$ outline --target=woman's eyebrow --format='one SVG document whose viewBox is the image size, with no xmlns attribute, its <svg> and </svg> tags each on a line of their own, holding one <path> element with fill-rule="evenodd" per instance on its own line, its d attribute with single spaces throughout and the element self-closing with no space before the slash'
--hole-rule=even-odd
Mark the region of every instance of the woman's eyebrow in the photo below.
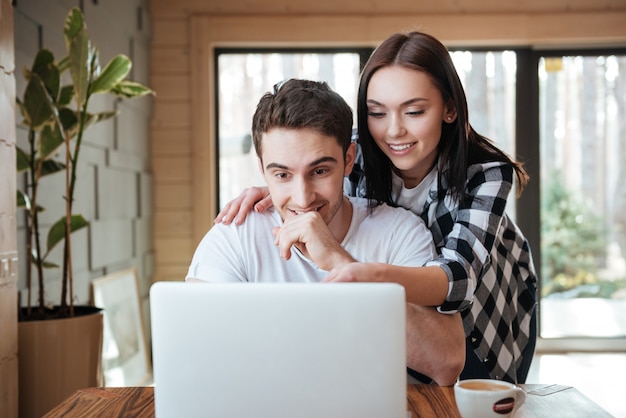
<svg viewBox="0 0 626 418">
<path fill-rule="evenodd" d="M 406 100 L 400 104 L 404 106 L 414 104 L 420 102 L 424 102 L 429 101 L 429 99 L 420 97 L 416 97 Z M 385 105 L 373 99 L 367 99 L 367 103 L 381 106 L 385 106 Z"/>
</svg>

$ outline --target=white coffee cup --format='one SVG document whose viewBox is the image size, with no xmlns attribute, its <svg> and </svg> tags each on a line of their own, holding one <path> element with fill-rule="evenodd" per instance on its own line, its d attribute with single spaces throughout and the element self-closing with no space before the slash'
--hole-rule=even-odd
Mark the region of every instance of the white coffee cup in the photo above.
<svg viewBox="0 0 626 418">
<path fill-rule="evenodd" d="M 522 405 L 525 400 L 525 392 L 519 387 L 509 382 L 491 379 L 465 379 L 457 382 L 454 386 L 454 392 L 456 403 L 460 413 L 463 418 L 486 418 L 490 417 L 499 418 L 511 417 L 514 412 Z"/>
</svg>

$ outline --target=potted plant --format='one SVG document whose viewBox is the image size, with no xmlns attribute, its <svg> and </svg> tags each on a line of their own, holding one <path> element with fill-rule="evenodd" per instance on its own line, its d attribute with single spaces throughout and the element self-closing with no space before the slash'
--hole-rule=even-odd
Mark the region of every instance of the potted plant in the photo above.
<svg viewBox="0 0 626 418">
<path fill-rule="evenodd" d="M 114 56 L 101 70 L 98 50 L 90 43 L 84 18 L 80 10 L 73 7 L 65 18 L 64 33 L 67 56 L 57 62 L 52 52 L 45 49 L 39 51 L 31 68 L 23 70 L 27 85 L 22 98 L 17 101 L 24 123 L 28 128 L 28 150 L 17 148 L 17 171 L 27 173 L 26 189 L 17 193 L 18 206 L 26 210 L 27 252 L 30 259 L 26 273 L 28 305 L 20 310 L 19 337 L 20 391 L 20 416 L 40 416 L 74 390 L 99 383 L 102 336 L 102 315 L 96 307 L 75 307 L 73 301 L 73 281 L 71 239 L 72 233 L 88 226 L 88 221 L 81 215 L 72 212 L 81 145 L 85 131 L 90 125 L 116 116 L 116 111 L 88 113 L 89 100 L 96 94 L 111 94 L 123 98 L 131 98 L 154 93 L 147 86 L 126 79 L 132 65 L 131 60 L 123 55 Z M 38 203 L 40 182 L 45 177 L 56 173 L 65 175 L 65 194 L 59 198 L 62 216 L 49 229 L 44 250 L 40 234 L 39 213 L 44 209 Z M 48 268 L 62 268 L 62 291 L 59 304 L 53 307 L 46 307 L 44 270 Z M 63 258 L 60 266 L 49 260 L 50 250 L 63 244 Z M 70 334 L 79 338 L 77 342 L 68 341 L 67 337 L 59 336 L 59 330 L 49 331 L 51 326 L 68 328 Z M 71 347 L 81 349 L 85 346 L 91 346 L 92 353 L 84 354 L 85 364 L 79 361 L 80 353 L 68 354 Z M 34 271 L 37 277 L 38 294 L 36 307 L 31 306 Z M 74 382 L 68 375 L 70 366 L 75 366 L 79 375 L 88 373 L 96 377 L 78 377 Z M 53 356 L 51 360 L 44 360 L 44 366 L 32 365 L 30 357 L 42 359 L 46 353 Z M 84 323 L 94 321 L 86 330 L 78 330 L 71 320 Z M 54 381 L 45 384 L 44 378 L 48 371 Z M 92 333 L 95 343 L 87 343 L 84 338 Z M 53 391 L 51 395 L 44 395 L 43 389 Z M 53 334 L 61 341 L 47 339 Z M 64 79 L 71 80 L 67 85 L 61 85 Z M 70 387 L 62 387 L 61 382 L 68 382 Z M 62 358 L 66 353 L 70 356 L 66 361 Z M 60 367 L 62 371 L 55 371 L 54 365 Z M 69 72 L 69 78 L 62 75 Z"/>
</svg>

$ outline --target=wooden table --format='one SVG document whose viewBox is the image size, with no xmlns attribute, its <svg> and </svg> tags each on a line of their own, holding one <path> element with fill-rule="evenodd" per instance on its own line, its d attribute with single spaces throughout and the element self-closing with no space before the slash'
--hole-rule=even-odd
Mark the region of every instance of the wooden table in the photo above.
<svg viewBox="0 0 626 418">
<path fill-rule="evenodd" d="M 124 417 L 151 418 L 155 416 L 154 407 L 154 387 L 128 387 L 126 388 L 90 388 L 78 390 L 47 414 L 43 418 L 97 417 Z M 516 413 L 515 418 L 563 417 L 568 416 L 601 418 L 612 416 L 574 388 L 568 386 L 556 385 L 527 384 L 520 386 L 527 392 L 526 401 Z M 412 418 L 430 417 L 437 418 L 447 417 L 460 418 L 455 402 L 453 388 L 434 385 L 407 385 L 408 408 Z"/>
</svg>

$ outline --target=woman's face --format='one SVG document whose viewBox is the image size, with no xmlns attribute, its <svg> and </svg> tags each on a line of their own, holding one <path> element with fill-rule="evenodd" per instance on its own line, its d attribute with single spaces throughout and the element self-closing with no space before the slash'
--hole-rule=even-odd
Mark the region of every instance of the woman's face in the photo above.
<svg viewBox="0 0 626 418">
<path fill-rule="evenodd" d="M 441 137 L 442 123 L 452 123 L 456 117 L 456 112 L 444 103 L 442 95 L 427 73 L 399 66 L 388 66 L 378 70 L 372 75 L 367 90 L 368 128 L 377 145 L 390 159 L 398 175 L 404 180 L 405 187 L 416 187 L 432 168 L 437 159 L 437 147 Z"/>
</svg>

